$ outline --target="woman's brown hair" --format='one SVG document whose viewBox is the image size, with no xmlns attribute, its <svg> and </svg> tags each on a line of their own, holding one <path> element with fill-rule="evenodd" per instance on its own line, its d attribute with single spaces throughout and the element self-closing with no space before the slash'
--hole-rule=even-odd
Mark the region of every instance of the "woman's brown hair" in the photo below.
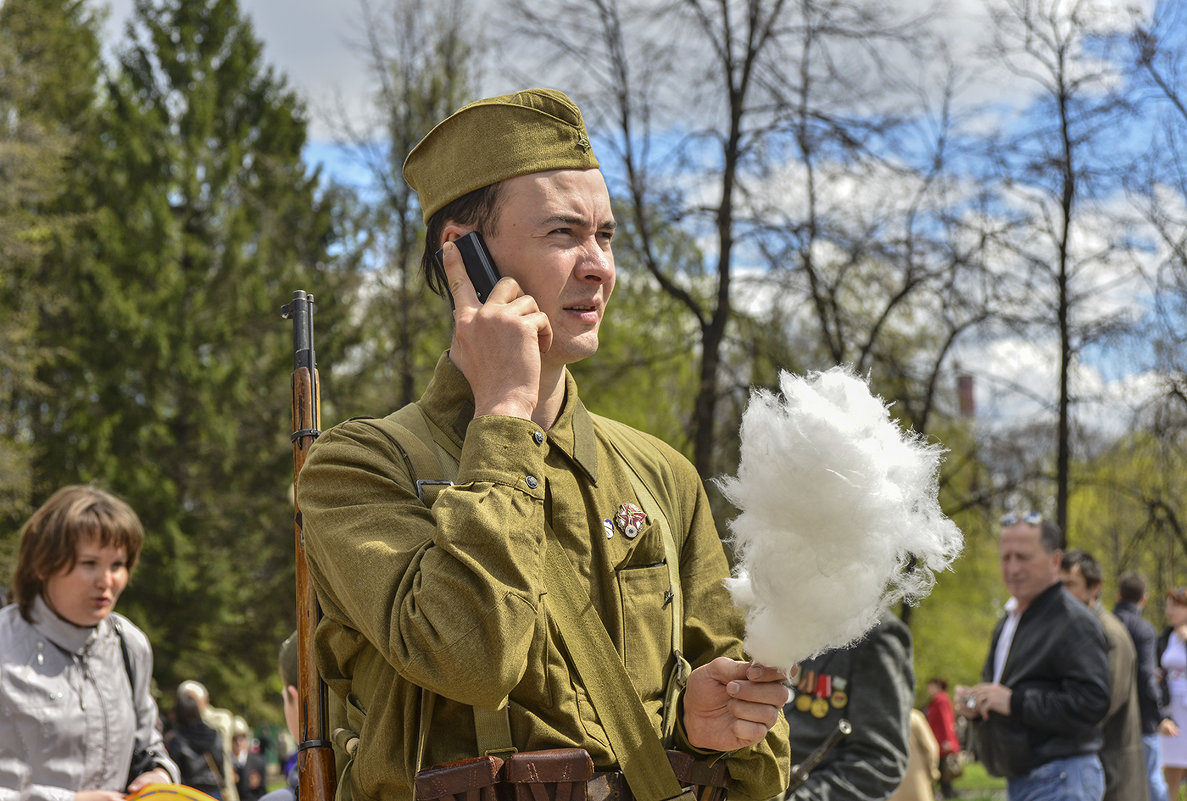
<svg viewBox="0 0 1187 801">
<path fill-rule="evenodd" d="M 124 548 L 129 575 L 135 566 L 143 541 L 143 527 L 136 513 L 123 501 L 110 493 L 89 485 L 70 485 L 57 490 L 21 527 L 18 559 L 13 573 L 11 599 L 18 605 L 22 617 L 32 623 L 32 607 L 36 597 L 42 593 L 46 579 L 74 568 L 80 543 L 93 539 L 102 547 Z"/>
</svg>

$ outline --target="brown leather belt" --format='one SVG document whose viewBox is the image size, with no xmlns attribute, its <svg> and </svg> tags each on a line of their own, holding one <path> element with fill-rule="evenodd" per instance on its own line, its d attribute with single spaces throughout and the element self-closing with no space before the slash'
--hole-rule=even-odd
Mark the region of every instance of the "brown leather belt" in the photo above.
<svg viewBox="0 0 1187 801">
<path fill-rule="evenodd" d="M 594 772 L 592 760 L 584 749 L 569 748 L 515 753 L 504 759 L 489 755 L 431 767 L 418 773 L 415 781 L 417 801 L 635 801 L 622 772 Z M 681 787 L 693 792 L 698 801 L 725 801 L 729 777 L 723 762 L 713 766 L 682 752 L 668 751 L 668 757 Z"/>
</svg>

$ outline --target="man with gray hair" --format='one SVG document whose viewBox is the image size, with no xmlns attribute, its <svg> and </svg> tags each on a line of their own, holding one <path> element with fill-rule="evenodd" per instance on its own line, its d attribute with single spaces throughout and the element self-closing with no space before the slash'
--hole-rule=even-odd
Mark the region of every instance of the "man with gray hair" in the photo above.
<svg viewBox="0 0 1187 801">
<path fill-rule="evenodd" d="M 1098 752 L 1102 744 L 1101 726 L 1111 701 L 1106 640 L 1097 617 L 1063 588 L 1059 575 L 1064 537 L 1059 527 L 1035 511 L 1025 515 L 1009 514 L 1003 517 L 999 545 L 1002 579 L 1011 596 L 995 629 L 979 685 L 957 688 L 956 699 L 959 712 L 972 722 L 971 733 L 974 753 L 990 774 L 1007 778 L 1008 801 L 1102 801 L 1105 779 Z"/>
</svg>

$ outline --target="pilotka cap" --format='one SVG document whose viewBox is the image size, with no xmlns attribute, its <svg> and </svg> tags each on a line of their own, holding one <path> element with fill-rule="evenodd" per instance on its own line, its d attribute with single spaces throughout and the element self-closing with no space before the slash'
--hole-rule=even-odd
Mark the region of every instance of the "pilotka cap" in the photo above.
<svg viewBox="0 0 1187 801">
<path fill-rule="evenodd" d="M 599 167 L 580 110 L 564 93 L 553 89 L 535 88 L 476 101 L 463 107 L 434 127 L 408 155 L 403 168 L 404 178 L 418 194 L 424 221 L 449 203 L 473 191 L 517 176 L 558 169 L 590 169 Z"/>
</svg>

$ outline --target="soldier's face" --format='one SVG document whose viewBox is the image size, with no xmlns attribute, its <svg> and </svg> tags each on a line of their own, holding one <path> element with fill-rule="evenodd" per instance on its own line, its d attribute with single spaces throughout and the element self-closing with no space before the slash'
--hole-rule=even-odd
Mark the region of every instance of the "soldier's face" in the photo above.
<svg viewBox="0 0 1187 801">
<path fill-rule="evenodd" d="M 600 325 L 615 282 L 615 264 L 611 246 L 615 225 L 605 181 L 599 170 L 558 170 L 515 177 L 503 182 L 494 233 L 485 238 L 492 257 L 503 275 L 516 279 L 524 293 L 532 296 L 549 320 L 553 335 L 551 347 L 542 357 L 546 365 L 558 366 L 573 363 L 593 354 L 597 350 Z"/>
</svg>

